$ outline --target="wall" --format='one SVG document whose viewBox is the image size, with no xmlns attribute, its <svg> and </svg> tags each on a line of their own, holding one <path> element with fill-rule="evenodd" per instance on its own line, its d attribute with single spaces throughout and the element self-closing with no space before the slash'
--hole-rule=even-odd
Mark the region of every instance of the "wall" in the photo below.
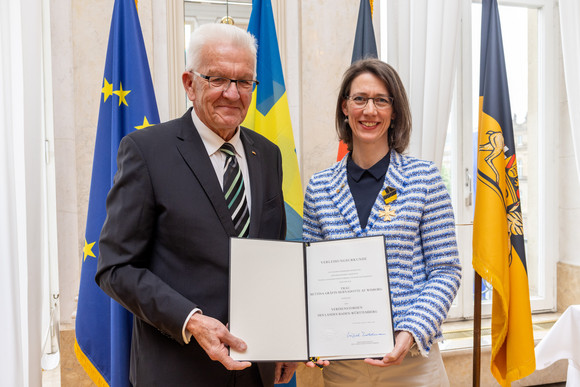
<svg viewBox="0 0 580 387">
<path fill-rule="evenodd" d="M 73 49 L 72 18 L 72 7 L 71 0 L 64 0 L 51 5 L 51 34 L 53 61 L 52 65 L 53 75 L 53 96 L 56 176 L 57 190 L 56 196 L 59 261 L 59 276 L 61 321 L 65 324 L 70 324 L 75 309 L 74 298 L 78 291 L 79 263 L 78 210 L 76 160 L 75 114 Z"/>
<path fill-rule="evenodd" d="M 57 210 L 61 315 L 61 323 L 65 325 L 73 324 L 73 315 L 76 308 L 75 298 L 78 294 L 78 290 L 82 249 L 84 245 L 84 231 L 86 218 L 99 99 L 108 33 L 113 1 L 98 0 L 88 3 L 73 2 L 69 0 L 51 3 L 51 12 L 53 69 L 55 144 L 57 195 Z"/>
</svg>

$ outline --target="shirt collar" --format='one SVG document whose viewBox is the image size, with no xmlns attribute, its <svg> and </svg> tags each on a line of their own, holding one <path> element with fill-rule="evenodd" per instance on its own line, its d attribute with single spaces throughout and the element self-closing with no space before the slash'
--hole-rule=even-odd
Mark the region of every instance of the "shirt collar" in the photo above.
<svg viewBox="0 0 580 387">
<path fill-rule="evenodd" d="M 364 169 L 358 166 L 352 159 L 351 155 L 350 153 L 347 162 L 347 171 L 350 176 L 357 182 L 359 182 L 365 172 L 369 174 L 376 180 L 384 179 L 389 165 L 390 157 L 390 150 L 384 157 L 368 169 Z"/>
<path fill-rule="evenodd" d="M 208 154 L 210 156 L 218 152 L 220 147 L 226 142 L 202 122 L 195 112 L 195 109 L 192 109 L 192 120 L 200 136 Z M 228 142 L 232 144 L 235 148 L 237 157 L 245 158 L 244 150 L 240 135 L 240 128 L 238 127 L 233 137 Z"/>
</svg>

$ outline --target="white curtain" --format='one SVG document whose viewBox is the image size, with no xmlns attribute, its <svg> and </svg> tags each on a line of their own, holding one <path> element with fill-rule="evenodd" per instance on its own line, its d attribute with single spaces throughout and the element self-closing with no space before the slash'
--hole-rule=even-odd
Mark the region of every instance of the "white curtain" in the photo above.
<svg viewBox="0 0 580 387">
<path fill-rule="evenodd" d="M 0 340 L 2 347 L 0 358 L 0 386 L 41 386 L 42 324 L 43 296 L 42 287 L 44 282 L 42 274 L 46 265 L 45 239 L 44 160 L 44 147 L 43 124 L 44 106 L 42 94 L 42 0 L 0 1 L 0 130 L 0 311 Z"/>
<path fill-rule="evenodd" d="M 387 0 L 387 62 L 394 66 L 405 85 L 411 106 L 413 125 L 409 154 L 424 159 L 433 161 L 441 168 L 446 135 L 450 115 L 456 67 L 456 57 L 459 53 L 459 39 L 461 12 L 461 0 Z"/>
<path fill-rule="evenodd" d="M 570 120 L 577 172 L 580 178 L 580 108 L 580 67 L 580 2 L 577 0 L 560 0 L 559 6 L 564 70 L 570 117 Z"/>
</svg>

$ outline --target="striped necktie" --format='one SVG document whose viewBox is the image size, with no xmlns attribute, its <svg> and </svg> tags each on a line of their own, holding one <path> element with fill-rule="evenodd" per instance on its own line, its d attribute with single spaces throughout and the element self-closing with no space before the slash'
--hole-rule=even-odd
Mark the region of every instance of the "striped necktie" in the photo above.
<svg viewBox="0 0 580 387">
<path fill-rule="evenodd" d="M 224 165 L 223 188 L 226 201 L 235 227 L 237 237 L 247 237 L 249 233 L 249 227 L 250 221 L 249 210 L 246 198 L 243 176 L 235 155 L 235 150 L 233 145 L 226 142 L 220 147 L 220 151 L 227 157 Z"/>
</svg>

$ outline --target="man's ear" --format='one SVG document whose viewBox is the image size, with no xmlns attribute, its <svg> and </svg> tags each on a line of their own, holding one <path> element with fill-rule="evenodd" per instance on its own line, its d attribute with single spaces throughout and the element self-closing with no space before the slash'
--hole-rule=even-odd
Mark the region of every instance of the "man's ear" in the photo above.
<svg viewBox="0 0 580 387">
<path fill-rule="evenodd" d="M 188 71 L 184 71 L 182 75 L 182 82 L 187 95 L 190 101 L 194 101 L 195 97 L 194 76 L 194 74 Z"/>
</svg>

